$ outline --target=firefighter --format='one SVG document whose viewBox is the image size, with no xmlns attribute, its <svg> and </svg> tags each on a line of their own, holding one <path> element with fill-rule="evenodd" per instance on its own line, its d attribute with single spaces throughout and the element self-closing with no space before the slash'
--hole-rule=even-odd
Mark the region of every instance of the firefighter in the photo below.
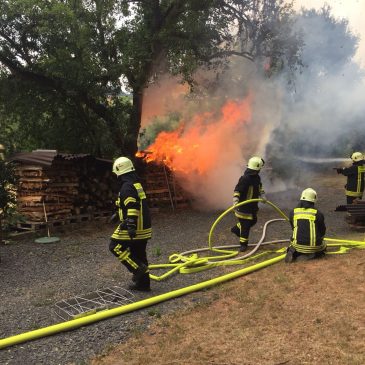
<svg viewBox="0 0 365 365">
<path fill-rule="evenodd" d="M 238 182 L 234 189 L 233 198 L 233 206 L 241 202 L 252 199 L 256 199 L 263 196 L 264 192 L 262 188 L 261 179 L 259 175 L 261 169 L 264 165 L 264 160 L 260 157 L 254 156 L 249 159 L 245 173 L 240 177 Z M 239 222 L 235 226 L 231 228 L 231 232 L 238 236 L 240 240 L 240 251 L 242 252 L 247 249 L 249 237 L 250 229 L 256 224 L 257 220 L 258 202 L 252 202 L 238 207 L 235 211 L 235 215 Z"/>
<path fill-rule="evenodd" d="M 146 200 L 146 195 L 135 171 L 134 165 L 131 160 L 125 157 L 118 157 L 113 164 L 113 172 L 117 175 L 118 179 L 121 183 L 121 187 L 116 204 L 118 208 L 120 223 L 112 234 L 109 249 L 119 260 L 133 275 L 132 279 L 134 283 L 128 289 L 142 291 L 150 291 L 150 281 L 146 249 L 147 243 L 152 234 L 150 215 Z"/>
<path fill-rule="evenodd" d="M 347 176 L 347 182 L 345 186 L 345 191 L 347 202 L 347 204 L 352 204 L 355 199 L 362 199 L 364 188 L 365 182 L 364 184 L 365 177 L 364 179 L 365 171 L 365 163 L 363 154 L 360 152 L 355 152 L 351 155 L 351 159 L 353 162 L 352 166 L 345 168 L 337 168 L 337 173 L 342 175 Z"/>
<path fill-rule="evenodd" d="M 317 196 L 316 191 L 310 188 L 306 188 L 301 195 L 299 205 L 290 212 L 289 217 L 289 221 L 293 230 L 290 247 L 288 247 L 285 262 L 289 263 L 295 261 L 300 255 L 304 259 L 310 259 L 323 257 L 327 246 L 323 240 L 326 230 L 325 222 L 323 214 L 315 207 Z"/>
</svg>

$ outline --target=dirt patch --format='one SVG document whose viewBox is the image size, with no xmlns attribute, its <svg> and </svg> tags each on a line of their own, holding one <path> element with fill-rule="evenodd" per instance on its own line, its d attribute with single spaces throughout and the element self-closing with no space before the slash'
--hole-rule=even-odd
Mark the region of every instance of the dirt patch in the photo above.
<svg viewBox="0 0 365 365">
<path fill-rule="evenodd" d="M 316 262 L 304 262 L 288 265 L 281 263 L 270 268 L 236 280 L 219 288 L 214 289 L 216 296 L 210 305 L 198 306 L 191 310 L 178 312 L 160 319 L 149 327 L 147 331 L 119 346 L 106 357 L 93 361 L 92 365 L 129 364 L 137 365 L 150 364 L 292 364 L 365 364 L 365 351 L 363 340 L 365 335 L 364 316 L 365 305 L 364 296 L 365 261 L 365 250 L 358 250 L 346 255 L 327 258 Z"/>
</svg>

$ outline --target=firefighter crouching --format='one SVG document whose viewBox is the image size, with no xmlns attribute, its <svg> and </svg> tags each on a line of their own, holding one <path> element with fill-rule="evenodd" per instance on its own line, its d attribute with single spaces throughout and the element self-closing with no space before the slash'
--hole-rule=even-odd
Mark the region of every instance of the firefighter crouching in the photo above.
<svg viewBox="0 0 365 365">
<path fill-rule="evenodd" d="M 259 175 L 261 169 L 264 165 L 264 161 L 261 157 L 253 156 L 248 160 L 247 168 L 242 176 L 240 177 L 238 182 L 234 189 L 233 200 L 233 206 L 241 202 L 252 199 L 256 199 L 263 196 L 264 192 L 262 188 L 261 179 Z M 252 202 L 238 207 L 235 210 L 235 215 L 239 222 L 235 226 L 231 228 L 231 232 L 238 236 L 240 240 L 240 251 L 242 252 L 247 249 L 250 230 L 257 222 L 258 202 Z"/>
<path fill-rule="evenodd" d="M 352 204 L 355 199 L 362 199 L 363 194 L 364 190 L 365 170 L 365 163 L 363 154 L 360 152 L 355 152 L 351 155 L 351 159 L 353 162 L 352 166 L 345 168 L 337 168 L 337 173 L 342 175 L 347 176 L 347 182 L 345 186 L 345 191 L 347 202 L 347 204 Z"/>
<path fill-rule="evenodd" d="M 152 234 L 150 215 L 146 200 L 146 195 L 141 184 L 139 182 L 133 163 L 127 157 L 120 157 L 113 163 L 113 171 L 118 177 L 122 185 L 118 197 L 116 204 L 118 208 L 120 223 L 112 234 L 109 249 L 119 260 L 133 275 L 132 279 L 134 283 L 128 287 L 132 290 L 150 291 L 150 281 L 146 249 L 147 243 Z"/>
<path fill-rule="evenodd" d="M 315 190 L 308 188 L 302 192 L 299 205 L 290 212 L 289 216 L 289 220 L 293 230 L 290 247 L 288 247 L 285 262 L 289 263 L 295 261 L 300 256 L 304 259 L 310 259 L 323 257 L 327 246 L 323 240 L 326 230 L 325 222 L 323 214 L 319 210 L 314 207 L 317 199 L 317 195 Z"/>
</svg>

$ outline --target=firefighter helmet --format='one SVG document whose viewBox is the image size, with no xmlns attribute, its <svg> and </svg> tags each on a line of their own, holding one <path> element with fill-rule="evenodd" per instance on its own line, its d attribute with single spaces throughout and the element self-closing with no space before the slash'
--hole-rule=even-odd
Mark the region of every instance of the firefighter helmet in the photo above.
<svg viewBox="0 0 365 365">
<path fill-rule="evenodd" d="M 351 158 L 353 162 L 357 162 L 363 160 L 364 158 L 363 154 L 360 152 L 354 152 L 351 156 Z"/>
<path fill-rule="evenodd" d="M 311 202 L 315 203 L 317 199 L 317 195 L 316 191 L 311 188 L 308 188 L 304 190 L 303 189 L 300 200 L 308 201 Z"/>
<path fill-rule="evenodd" d="M 113 173 L 114 173 L 118 176 L 125 174 L 132 171 L 135 171 L 135 169 L 131 160 L 125 157 L 119 157 L 114 161 L 113 168 Z"/>
<path fill-rule="evenodd" d="M 256 156 L 252 156 L 248 161 L 247 167 L 250 169 L 258 171 L 260 171 L 262 167 L 263 167 L 265 162 L 264 161 L 261 157 Z"/>
</svg>

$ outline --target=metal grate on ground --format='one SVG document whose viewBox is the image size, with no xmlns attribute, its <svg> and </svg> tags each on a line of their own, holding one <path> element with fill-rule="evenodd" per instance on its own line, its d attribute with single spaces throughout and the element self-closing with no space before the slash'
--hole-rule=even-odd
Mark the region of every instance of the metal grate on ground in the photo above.
<svg viewBox="0 0 365 365">
<path fill-rule="evenodd" d="M 64 300 L 59 301 L 55 305 L 55 313 L 65 321 L 78 318 L 96 313 L 96 312 L 113 308 L 119 306 L 125 305 L 134 302 L 134 295 L 129 291 L 120 287 L 114 286 L 108 288 L 100 289 L 86 294 L 80 295 Z"/>
</svg>

